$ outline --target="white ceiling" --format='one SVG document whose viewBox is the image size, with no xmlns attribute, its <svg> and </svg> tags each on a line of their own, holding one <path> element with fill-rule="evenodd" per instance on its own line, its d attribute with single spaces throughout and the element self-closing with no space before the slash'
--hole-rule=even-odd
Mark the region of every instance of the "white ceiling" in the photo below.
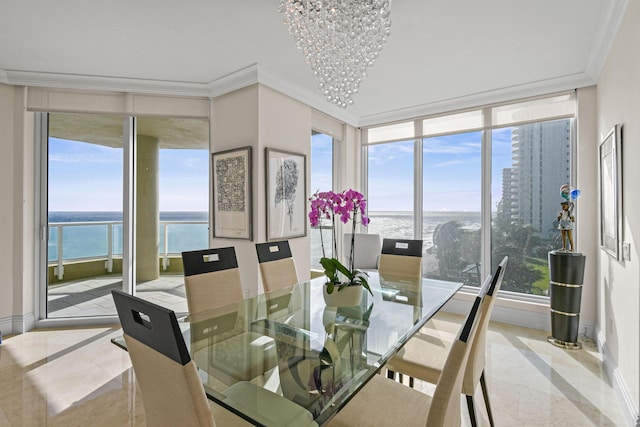
<svg viewBox="0 0 640 427">
<path fill-rule="evenodd" d="M 629 0 L 392 0 L 391 35 L 355 99 L 355 104 L 343 110 L 333 106 L 323 99 L 307 65 L 277 11 L 279 0 L 120 0 L 98 1 L 76 0 L 0 0 L 0 83 L 215 96 L 243 85 L 259 81 L 354 125 L 363 125 L 595 84 L 603 62 Z"/>
</svg>

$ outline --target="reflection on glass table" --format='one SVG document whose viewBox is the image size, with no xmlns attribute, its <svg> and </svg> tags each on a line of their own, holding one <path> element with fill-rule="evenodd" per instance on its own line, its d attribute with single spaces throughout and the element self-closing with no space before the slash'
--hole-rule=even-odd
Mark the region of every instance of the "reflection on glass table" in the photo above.
<svg viewBox="0 0 640 427">
<path fill-rule="evenodd" d="M 278 409 L 277 399 L 295 403 L 308 417 L 293 414 L 287 419 L 302 423 L 323 425 L 356 393 L 405 342 L 455 294 L 463 284 L 426 279 L 417 283 L 371 273 L 369 281 L 373 295 L 364 292 L 360 305 L 352 307 L 327 307 L 322 294 L 323 277 L 221 307 L 191 317 L 183 324 L 186 341 L 200 371 L 205 390 L 211 399 L 257 425 L 278 425 L 274 420 L 283 413 L 268 415 Z"/>
</svg>

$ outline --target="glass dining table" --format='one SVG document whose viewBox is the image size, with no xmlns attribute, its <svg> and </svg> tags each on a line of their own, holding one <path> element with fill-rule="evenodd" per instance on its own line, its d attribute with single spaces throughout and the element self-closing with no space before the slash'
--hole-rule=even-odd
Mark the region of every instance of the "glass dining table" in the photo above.
<svg viewBox="0 0 640 427">
<path fill-rule="evenodd" d="M 461 288 L 462 283 L 425 279 L 414 281 L 384 276 L 371 272 L 369 279 L 372 295 L 364 290 L 360 305 L 348 307 L 326 306 L 323 295 L 323 276 L 276 291 L 263 294 L 189 317 L 180 321 L 184 337 L 209 398 L 255 425 L 275 426 L 292 425 L 324 425 L 375 375 L 391 356 L 441 308 Z"/>
<path fill-rule="evenodd" d="M 192 358 L 198 367 L 199 375 L 208 398 L 256 426 L 276 427 L 291 426 L 323 426 L 376 374 L 392 355 L 434 315 L 462 287 L 462 283 L 430 279 L 410 280 L 399 277 L 383 276 L 371 271 L 368 280 L 372 293 L 364 291 L 359 305 L 335 307 L 325 304 L 323 292 L 325 278 L 321 277 L 179 319 L 179 325 Z M 127 350 L 122 336 L 112 342 Z"/>
</svg>

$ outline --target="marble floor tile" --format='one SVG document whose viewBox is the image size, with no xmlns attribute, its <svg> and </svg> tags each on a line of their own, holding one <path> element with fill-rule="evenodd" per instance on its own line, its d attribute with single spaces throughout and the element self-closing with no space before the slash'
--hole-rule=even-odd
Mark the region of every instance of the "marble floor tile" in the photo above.
<svg viewBox="0 0 640 427">
<path fill-rule="evenodd" d="M 0 427 L 35 426 L 145 426 L 144 410 L 127 353 L 111 343 L 110 339 L 122 333 L 118 326 L 105 327 L 35 330 L 24 334 L 5 337 L 0 347 Z M 546 332 L 492 322 L 487 337 L 487 358 L 486 375 L 494 418 L 497 426 L 626 426 L 620 405 L 603 369 L 601 357 L 593 344 L 585 342 L 583 350 L 564 350 L 548 344 Z M 474 398 L 481 427 L 490 425 L 479 387 Z M 417 381 L 414 388 L 427 392 L 433 391 L 433 385 Z M 463 425 L 469 426 L 466 403 L 462 396 Z"/>
</svg>

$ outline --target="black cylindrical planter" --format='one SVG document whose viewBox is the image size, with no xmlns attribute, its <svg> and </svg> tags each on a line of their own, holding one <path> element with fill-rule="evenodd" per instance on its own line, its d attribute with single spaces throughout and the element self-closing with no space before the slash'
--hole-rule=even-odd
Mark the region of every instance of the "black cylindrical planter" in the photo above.
<svg viewBox="0 0 640 427">
<path fill-rule="evenodd" d="M 550 279 L 550 298 L 552 335 L 547 339 L 553 344 L 560 347 L 572 349 L 579 349 L 583 346 L 578 342 L 578 333 L 582 287 L 586 257 L 580 253 L 557 251 L 553 251 L 548 253 L 548 259 Z"/>
</svg>

